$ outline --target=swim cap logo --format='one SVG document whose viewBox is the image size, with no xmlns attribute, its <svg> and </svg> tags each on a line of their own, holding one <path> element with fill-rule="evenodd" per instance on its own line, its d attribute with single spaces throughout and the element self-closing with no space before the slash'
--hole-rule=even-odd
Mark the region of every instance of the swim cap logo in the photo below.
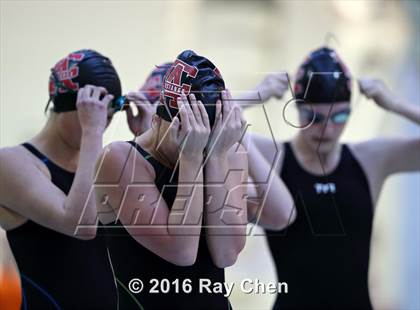
<svg viewBox="0 0 420 310">
<path fill-rule="evenodd" d="M 190 78 L 194 78 L 197 76 L 198 70 L 196 67 L 189 65 L 182 61 L 177 59 L 169 70 L 165 76 L 163 85 L 164 97 L 168 97 L 169 101 L 168 105 L 172 108 L 178 108 L 176 100 L 181 94 L 183 89 L 185 95 L 189 94 L 191 89 L 191 85 L 182 82 L 188 77 Z"/>
<path fill-rule="evenodd" d="M 159 99 L 160 92 L 160 88 L 162 84 L 162 76 L 160 75 L 156 75 L 149 78 L 140 90 L 146 92 L 148 100 L 153 101 L 152 103 L 157 100 Z"/>
<path fill-rule="evenodd" d="M 220 79 L 224 79 L 223 78 L 218 68 L 216 66 L 213 70 L 213 71 Z"/>
<path fill-rule="evenodd" d="M 146 90 L 153 90 L 158 89 L 162 81 L 161 80 L 161 76 L 157 75 L 150 77 L 146 82 L 143 88 Z"/>
<path fill-rule="evenodd" d="M 53 73 L 50 79 L 50 94 L 53 96 L 71 91 L 78 91 L 79 87 L 79 84 L 72 81 L 72 79 L 76 78 L 79 74 L 79 67 L 76 65 L 86 56 L 82 53 L 72 53 L 65 58 L 59 61 L 52 70 Z"/>
</svg>

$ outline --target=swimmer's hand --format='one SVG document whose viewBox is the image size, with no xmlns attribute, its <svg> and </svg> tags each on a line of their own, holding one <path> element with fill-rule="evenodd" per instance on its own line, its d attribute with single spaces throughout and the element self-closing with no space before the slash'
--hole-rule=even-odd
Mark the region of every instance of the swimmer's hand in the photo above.
<svg viewBox="0 0 420 310">
<path fill-rule="evenodd" d="M 153 115 L 156 113 L 157 103 L 150 103 L 141 91 L 137 91 L 128 93 L 126 98 L 131 102 L 133 102 L 135 107 L 136 115 L 134 115 L 131 106 L 125 109 L 127 118 L 127 122 L 130 130 L 135 136 L 139 136 L 145 132 L 151 127 Z"/>
<path fill-rule="evenodd" d="M 273 97 L 277 99 L 281 99 L 287 90 L 288 90 L 289 86 L 288 80 L 286 72 L 279 72 L 277 73 L 270 73 L 257 85 L 256 89 L 261 99 L 262 103 L 268 100 Z"/>
<path fill-rule="evenodd" d="M 210 133 L 210 125 L 208 115 L 202 102 L 196 99 L 194 94 L 189 94 L 189 101 L 184 93 L 177 99 L 181 121 L 178 117 L 174 117 L 169 129 L 170 137 L 173 143 L 177 145 L 180 150 L 180 154 L 184 159 L 195 160 L 199 158 L 202 160 L 203 152 L 208 140 Z"/>
<path fill-rule="evenodd" d="M 380 79 L 366 78 L 362 78 L 358 80 L 360 92 L 368 98 L 373 100 L 379 106 L 387 110 L 391 110 L 396 105 L 398 101 L 396 97 L 390 90 L 386 84 Z"/>
<path fill-rule="evenodd" d="M 222 91 L 222 97 L 223 105 L 219 99 L 216 104 L 216 117 L 207 148 L 210 156 L 227 156 L 228 152 L 234 144 L 239 142 L 245 129 L 246 121 L 239 106 L 233 101 L 229 90 Z"/>
<path fill-rule="evenodd" d="M 234 95 L 234 99 L 237 104 L 242 108 L 246 108 L 262 104 L 266 102 L 273 97 L 277 99 L 281 99 L 288 89 L 289 85 L 287 74 L 286 72 L 279 72 L 277 73 L 271 73 L 265 76 L 263 80 L 254 88 L 252 90 L 240 92 Z"/>
<path fill-rule="evenodd" d="M 86 85 L 78 91 L 76 104 L 79 121 L 83 132 L 94 132 L 99 134 L 103 133 L 107 124 L 107 108 L 109 104 L 113 98 L 114 95 L 108 94 L 107 90 L 103 87 L 99 87 L 90 85 Z"/>
</svg>

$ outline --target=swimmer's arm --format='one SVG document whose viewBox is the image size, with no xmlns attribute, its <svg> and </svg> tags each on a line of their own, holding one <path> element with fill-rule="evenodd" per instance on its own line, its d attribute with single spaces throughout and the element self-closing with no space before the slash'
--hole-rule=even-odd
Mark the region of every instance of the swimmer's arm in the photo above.
<svg viewBox="0 0 420 310">
<path fill-rule="evenodd" d="M 209 156 L 205 168 L 205 192 L 206 202 L 204 216 L 207 242 L 214 264 L 220 268 L 225 268 L 234 264 L 239 254 L 245 246 L 246 236 L 247 217 L 246 200 L 246 182 L 248 173 L 247 156 L 245 150 L 241 145 L 237 151 L 238 143 L 231 148 L 230 154 L 225 154 Z"/>
<path fill-rule="evenodd" d="M 420 125 L 420 107 L 416 104 L 410 104 L 406 102 L 400 98 L 394 93 L 389 89 L 385 82 L 379 79 L 367 78 L 363 78 L 358 80 L 359 87 L 362 94 L 363 94 L 368 98 L 373 100 L 376 104 L 384 109 L 405 117 L 419 125 Z"/>
<path fill-rule="evenodd" d="M 382 139 L 378 139 L 373 141 L 372 147 L 374 147 L 378 158 L 379 156 L 383 156 L 382 166 L 385 177 L 395 173 L 420 171 L 420 136 L 415 137 L 394 138 Z"/>
<path fill-rule="evenodd" d="M 389 151 L 387 153 L 385 166 L 386 175 L 401 172 L 420 171 L 420 135 L 417 134 L 416 136 L 410 137 L 390 139 L 383 147 L 387 147 Z M 406 103 L 400 100 L 396 99 L 391 101 L 388 107 L 390 111 L 402 116 L 414 122 L 418 125 L 420 125 L 420 106 Z"/>
<path fill-rule="evenodd" d="M 414 122 L 418 125 L 420 125 L 420 106 L 412 104 L 408 104 L 401 101 L 396 100 L 388 108 L 390 111 L 402 116 Z"/>
<path fill-rule="evenodd" d="M 79 161 L 73 184 L 67 196 L 43 173 L 35 165 L 31 164 L 24 158 L 17 156 L 13 150 L 5 149 L 0 152 L 1 171 L 0 176 L 0 204 L 25 217 L 39 224 L 59 232 L 81 239 L 92 239 L 95 235 L 97 230 L 94 226 L 83 230 L 83 234 L 76 231 L 83 212 L 85 221 L 93 222 L 96 216 L 96 209 L 94 201 L 88 197 L 92 188 L 93 182 L 94 164 L 99 153 L 102 148 L 102 133 L 90 132 L 84 132 L 82 137 Z"/>
<path fill-rule="evenodd" d="M 296 213 L 293 200 L 289 191 L 280 176 L 279 167 L 281 160 L 282 150 L 278 149 L 273 155 L 273 160 L 269 161 L 261 153 L 268 154 L 269 148 L 264 149 L 264 142 L 259 145 L 263 148 L 263 152 L 255 145 L 256 137 L 252 136 L 248 146 L 249 172 L 252 182 L 248 187 L 248 195 L 251 199 L 248 200 L 248 221 L 253 222 L 267 229 L 278 230 L 285 228 L 294 221 L 296 217 Z"/>
<path fill-rule="evenodd" d="M 372 187 L 375 188 L 377 183 L 379 187 L 387 177 L 395 173 L 420 171 L 420 137 L 405 137 L 403 138 L 378 138 L 355 144 L 353 148 L 357 157 L 360 161 L 373 183 Z"/>
<path fill-rule="evenodd" d="M 184 266 L 191 265 L 195 262 L 198 251 L 198 246 L 201 229 L 201 219 L 203 207 L 202 172 L 196 181 L 197 172 L 201 171 L 202 159 L 193 160 L 185 160 L 181 158 L 179 165 L 178 187 L 175 200 L 170 210 L 155 185 L 155 173 L 151 166 L 132 146 L 125 142 L 118 142 L 106 147 L 97 166 L 99 170 L 95 188 L 98 203 L 107 203 L 132 237 L 143 246 L 164 259 L 178 265 Z M 201 186 L 194 186 L 197 182 Z"/>
</svg>

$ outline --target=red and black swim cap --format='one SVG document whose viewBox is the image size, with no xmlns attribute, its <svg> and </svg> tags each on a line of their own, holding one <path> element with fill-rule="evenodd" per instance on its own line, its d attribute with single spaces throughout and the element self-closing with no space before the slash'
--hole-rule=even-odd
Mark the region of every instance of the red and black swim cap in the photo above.
<svg viewBox="0 0 420 310">
<path fill-rule="evenodd" d="M 215 105 L 217 100 L 221 99 L 221 93 L 225 88 L 225 83 L 219 71 L 213 63 L 205 57 L 201 56 L 190 50 L 186 50 L 180 54 L 166 73 L 164 77 L 163 82 L 160 100 L 160 104 L 157 109 L 157 115 L 170 122 L 178 113 L 177 99 L 184 90 L 185 95 L 194 94 L 204 105 L 208 114 L 211 126 L 215 122 Z"/>
<path fill-rule="evenodd" d="M 49 80 L 49 98 L 54 104 L 54 112 L 63 112 L 76 110 L 76 103 L 78 90 L 88 84 L 96 86 L 101 86 L 107 89 L 108 93 L 112 94 L 115 100 L 121 96 L 121 85 L 119 77 L 110 59 L 93 50 L 84 49 L 71 53 L 56 64 L 51 70 L 51 74 Z"/>
<path fill-rule="evenodd" d="M 302 99 L 298 102 L 305 103 L 329 103 L 347 101 L 349 102 L 351 97 L 351 77 L 347 68 L 334 50 L 326 47 L 322 47 L 314 51 L 310 54 L 299 68 L 296 77 L 294 88 L 295 99 Z"/>
<path fill-rule="evenodd" d="M 167 71 L 173 64 L 169 62 L 156 67 L 150 74 L 147 78 L 145 82 L 139 90 L 142 91 L 149 102 L 154 103 L 159 100 L 163 82 L 163 79 Z"/>
</svg>

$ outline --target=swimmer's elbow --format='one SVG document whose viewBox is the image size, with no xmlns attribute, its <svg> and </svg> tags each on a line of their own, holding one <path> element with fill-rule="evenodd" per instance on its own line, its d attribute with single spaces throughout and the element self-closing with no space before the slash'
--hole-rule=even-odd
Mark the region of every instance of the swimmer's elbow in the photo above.
<svg viewBox="0 0 420 310">
<path fill-rule="evenodd" d="M 190 248 L 192 249 L 177 249 L 176 253 L 170 259 L 171 262 L 176 265 L 181 266 L 190 266 L 195 264 L 197 257 L 198 249 Z"/>
<path fill-rule="evenodd" d="M 220 268 L 226 268 L 231 266 L 235 264 L 239 255 L 244 248 L 246 241 L 246 236 L 244 231 L 242 234 L 234 237 L 224 244 L 222 240 L 216 239 L 212 246 L 210 247 L 210 251 L 214 265 Z"/>
<path fill-rule="evenodd" d="M 88 240 L 93 240 L 96 236 L 76 236 L 77 239 L 81 240 L 90 241 Z"/>
<path fill-rule="evenodd" d="M 280 217 L 280 218 L 276 224 L 275 230 L 282 230 L 294 223 L 294 222 L 296 219 L 296 209 L 293 204 L 293 206 L 290 207 L 287 212 L 284 212 Z"/>
<path fill-rule="evenodd" d="M 69 235 L 80 240 L 91 240 L 95 238 L 96 236 L 97 231 L 96 227 L 76 227 Z"/>
<path fill-rule="evenodd" d="M 294 223 L 297 217 L 297 213 L 296 208 L 293 204 L 292 208 L 291 206 L 290 215 L 287 225 L 288 226 L 289 226 Z"/>
<path fill-rule="evenodd" d="M 295 221 L 297 216 L 296 211 L 296 209 L 293 203 L 290 206 L 281 210 L 275 214 L 271 214 L 268 216 L 264 216 L 264 217 L 261 222 L 261 226 L 268 229 L 273 230 L 282 230 L 289 226 Z"/>
<path fill-rule="evenodd" d="M 219 268 L 226 268 L 231 266 L 234 265 L 237 260 L 239 252 L 233 249 L 227 251 L 223 251 L 223 253 L 219 253 L 218 255 L 213 255 L 212 259 L 215 266 Z"/>
</svg>

